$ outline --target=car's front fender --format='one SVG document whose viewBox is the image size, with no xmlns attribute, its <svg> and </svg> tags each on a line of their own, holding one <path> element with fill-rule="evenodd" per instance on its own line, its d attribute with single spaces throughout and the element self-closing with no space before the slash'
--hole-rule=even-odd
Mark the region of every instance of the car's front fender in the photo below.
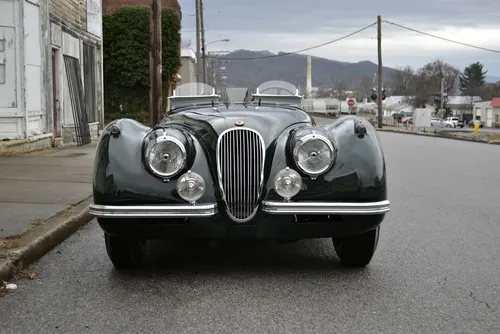
<svg viewBox="0 0 500 334">
<path fill-rule="evenodd" d="M 383 201 L 387 199 L 385 160 L 381 144 L 376 131 L 366 119 L 355 116 L 345 116 L 340 118 L 333 123 L 325 126 L 310 128 L 322 128 L 328 132 L 336 149 L 335 163 L 329 171 L 313 180 L 310 176 L 303 175 L 302 179 L 303 185 L 302 191 L 291 200 L 296 201 L 369 202 Z M 283 134 L 277 141 L 272 164 L 263 200 L 272 201 L 283 200 L 274 190 L 274 177 L 279 170 L 289 167 L 297 171 L 299 170 L 289 158 L 287 143 L 289 134 Z M 360 125 L 364 132 L 360 133 L 355 128 Z"/>
<path fill-rule="evenodd" d="M 166 181 L 153 175 L 145 166 L 142 158 L 143 152 L 142 148 L 144 139 L 151 129 L 132 119 L 121 119 L 110 124 L 104 129 L 97 147 L 93 176 L 93 183 L 94 203 L 104 205 L 179 204 L 186 204 L 187 202 L 179 197 L 176 190 L 176 178 Z M 199 174 L 204 178 L 206 185 L 205 194 L 196 203 L 214 203 L 216 198 L 213 175 L 209 169 L 209 165 L 202 147 L 195 138 L 191 137 L 195 152 L 192 164 L 189 169 Z M 120 133 L 112 133 L 118 129 Z"/>
</svg>

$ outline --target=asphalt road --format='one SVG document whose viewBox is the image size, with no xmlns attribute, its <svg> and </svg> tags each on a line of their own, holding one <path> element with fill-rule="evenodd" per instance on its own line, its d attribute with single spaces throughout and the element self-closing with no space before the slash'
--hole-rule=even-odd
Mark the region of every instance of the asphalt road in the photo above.
<svg viewBox="0 0 500 334">
<path fill-rule="evenodd" d="M 452 140 L 380 132 L 387 159 L 389 192 L 392 208 L 382 226 L 379 247 L 370 265 L 364 269 L 350 269 L 340 265 L 329 240 L 302 241 L 284 245 L 224 245 L 212 249 L 202 245 L 155 243 L 150 247 L 145 270 L 132 273 L 119 273 L 113 269 L 106 255 L 101 231 L 95 222 L 85 227 L 30 268 L 38 276 L 38 280 L 19 280 L 19 291 L 0 300 L 0 333 L 9 333 L 257 333 L 477 333 L 500 332 L 500 221 L 499 217 L 500 147 Z"/>
<path fill-rule="evenodd" d="M 463 128 L 457 127 L 456 128 L 438 127 L 431 126 L 425 129 L 434 131 L 435 129 L 439 132 L 473 132 L 475 128 L 468 126 L 464 126 Z M 320 124 L 326 122 L 330 122 L 337 117 L 331 116 L 320 116 L 315 114 L 311 114 L 319 125 Z M 494 128 L 482 127 L 484 128 L 479 128 L 479 132 L 490 133 L 500 133 L 500 128 Z M 393 124 L 394 127 L 405 128 L 405 125 L 401 124 Z M 408 125 L 408 129 L 412 129 L 413 125 Z"/>
</svg>

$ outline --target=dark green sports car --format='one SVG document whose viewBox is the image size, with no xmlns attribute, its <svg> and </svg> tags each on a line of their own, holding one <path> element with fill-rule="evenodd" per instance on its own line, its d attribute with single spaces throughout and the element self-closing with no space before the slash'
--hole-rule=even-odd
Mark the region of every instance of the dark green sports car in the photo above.
<svg viewBox="0 0 500 334">
<path fill-rule="evenodd" d="M 355 116 L 344 116 L 327 125 L 317 127 L 313 118 L 302 109 L 302 99 L 294 85 L 279 81 L 271 81 L 263 84 L 243 101 L 220 101 L 213 88 L 205 84 L 193 83 L 180 86 L 170 98 L 170 110 L 159 124 L 151 128 L 131 119 L 119 119 L 108 125 L 102 133 L 97 150 L 93 180 L 94 203 L 89 208 L 104 231 L 107 252 L 115 267 L 121 269 L 135 268 L 141 265 L 145 242 L 149 239 L 250 239 L 257 240 L 268 239 L 285 242 L 308 238 L 332 238 L 335 250 L 342 262 L 349 265 L 363 266 L 369 263 L 377 247 L 380 225 L 391 206 L 387 199 L 386 170 L 383 152 L 376 130 L 366 119 Z"/>
</svg>

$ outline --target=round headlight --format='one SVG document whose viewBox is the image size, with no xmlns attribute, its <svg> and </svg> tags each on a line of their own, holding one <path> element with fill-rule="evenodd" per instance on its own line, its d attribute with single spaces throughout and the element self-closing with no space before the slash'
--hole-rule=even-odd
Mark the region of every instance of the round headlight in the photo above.
<svg viewBox="0 0 500 334">
<path fill-rule="evenodd" d="M 180 197 L 185 200 L 189 202 L 194 202 L 203 196 L 205 192 L 205 183 L 203 179 L 199 174 L 189 171 L 182 175 L 177 181 L 177 186 L 176 184 L 177 191 Z"/>
<path fill-rule="evenodd" d="M 186 150 L 181 141 L 174 137 L 168 136 L 160 137 L 148 148 L 146 155 L 146 160 L 152 172 L 161 177 L 171 177 L 180 172 L 185 165 L 186 161 Z"/>
<path fill-rule="evenodd" d="M 276 174 L 274 182 L 274 186 L 276 193 L 287 200 L 291 198 L 299 193 L 302 187 L 302 180 L 300 175 L 295 171 L 287 167 L 287 168 L 281 170 Z"/>
<path fill-rule="evenodd" d="M 312 134 L 304 137 L 297 145 L 294 150 L 294 158 L 297 165 L 304 173 L 314 176 L 320 175 L 328 170 L 334 162 L 334 149 L 332 144 L 328 139 L 320 135 Z"/>
</svg>

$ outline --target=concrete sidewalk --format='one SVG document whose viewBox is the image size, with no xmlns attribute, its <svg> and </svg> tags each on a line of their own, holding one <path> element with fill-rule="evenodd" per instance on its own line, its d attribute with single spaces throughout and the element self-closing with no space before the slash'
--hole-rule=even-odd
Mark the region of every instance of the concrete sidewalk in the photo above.
<svg viewBox="0 0 500 334">
<path fill-rule="evenodd" d="M 77 228 L 89 219 L 87 206 L 91 199 L 92 191 L 92 174 L 96 144 L 92 143 L 81 147 L 68 147 L 57 149 L 51 149 L 18 156 L 0 156 L 0 262 L 10 258 L 15 266 L 17 258 L 23 258 L 23 249 L 32 249 L 35 242 L 38 248 L 46 249 L 49 245 L 43 240 L 50 239 L 52 243 L 57 239 L 65 238 L 61 231 L 71 234 L 71 226 Z M 30 261 L 35 260 L 44 254 L 40 250 L 36 250 L 37 256 L 31 256 Z M 3 275 L 0 267 L 0 279 L 7 279 Z M 54 233 L 61 234 L 56 237 Z M 23 262 L 29 261 L 25 258 Z"/>
</svg>

